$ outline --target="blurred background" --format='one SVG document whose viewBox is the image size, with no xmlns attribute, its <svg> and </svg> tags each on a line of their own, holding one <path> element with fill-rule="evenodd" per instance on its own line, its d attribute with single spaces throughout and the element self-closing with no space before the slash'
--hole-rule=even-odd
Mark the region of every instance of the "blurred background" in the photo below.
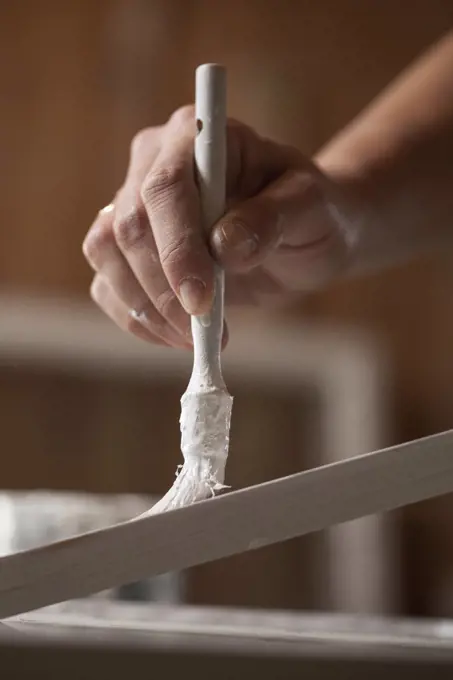
<svg viewBox="0 0 453 680">
<path fill-rule="evenodd" d="M 0 2 L 0 404 L 1 485 L 3 489 L 159 495 L 171 485 L 179 459 L 179 401 L 190 371 L 157 371 L 158 357 L 130 338 L 112 341 L 119 332 L 99 318 L 88 298 L 91 273 L 80 252 L 83 238 L 98 210 L 111 201 L 125 174 L 131 138 L 140 128 L 163 123 L 176 107 L 193 100 L 194 69 L 202 62 L 221 61 L 229 72 L 229 113 L 275 139 L 296 145 L 309 156 L 360 111 L 396 74 L 452 26 L 453 4 L 450 0 L 248 0 L 13 0 Z M 233 367 L 241 346 L 233 354 L 225 377 L 235 402 L 227 483 L 237 488 L 351 455 L 453 427 L 453 255 L 447 252 L 357 282 L 337 285 L 278 311 L 232 311 L 232 332 L 257 342 L 264 358 L 261 369 L 243 377 Z M 453 503 L 450 496 L 334 530 L 186 571 L 184 597 L 191 604 L 378 612 L 427 616 L 453 616 Z M 272 377 L 287 362 L 294 362 L 296 378 Z"/>
</svg>

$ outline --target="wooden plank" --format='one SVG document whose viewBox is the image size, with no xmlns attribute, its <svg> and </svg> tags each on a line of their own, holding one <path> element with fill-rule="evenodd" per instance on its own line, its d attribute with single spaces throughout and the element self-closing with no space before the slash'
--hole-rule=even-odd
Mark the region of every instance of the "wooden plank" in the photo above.
<svg viewBox="0 0 453 680">
<path fill-rule="evenodd" d="M 189 507 L 129 521 L 110 528 L 2 558 L 0 562 L 0 617 L 4 618 L 51 604 L 88 595 L 95 592 L 170 571 L 177 571 L 188 567 L 279 542 L 364 516 L 385 511 L 453 491 L 453 429 L 443 433 L 322 467 L 197 503 Z"/>
</svg>

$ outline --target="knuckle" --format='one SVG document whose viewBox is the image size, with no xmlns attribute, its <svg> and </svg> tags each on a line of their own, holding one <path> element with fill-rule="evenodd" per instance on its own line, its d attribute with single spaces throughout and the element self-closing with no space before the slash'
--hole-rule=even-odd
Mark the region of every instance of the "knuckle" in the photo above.
<svg viewBox="0 0 453 680">
<path fill-rule="evenodd" d="M 172 312 L 176 301 L 176 297 L 171 289 L 168 289 L 157 296 L 154 302 L 156 310 L 165 318 L 169 318 Z"/>
<path fill-rule="evenodd" d="M 170 125 L 174 125 L 177 126 L 189 124 L 194 124 L 195 118 L 195 108 L 193 104 L 185 105 L 180 107 L 173 112 L 169 120 Z"/>
<path fill-rule="evenodd" d="M 148 230 L 145 220 L 142 219 L 138 211 L 134 210 L 128 214 L 121 217 L 114 223 L 114 230 L 116 241 L 121 249 L 127 251 L 139 246 L 143 242 Z"/>
<path fill-rule="evenodd" d="M 168 200 L 168 197 L 183 183 L 187 176 L 187 168 L 181 163 L 176 162 L 168 166 L 154 169 L 150 172 L 141 188 L 141 197 L 144 203 L 152 209 L 157 209 Z"/>
<path fill-rule="evenodd" d="M 133 136 L 130 146 L 130 151 L 132 156 L 139 154 L 145 149 L 147 149 L 151 142 L 154 141 L 156 133 L 159 128 L 152 127 L 148 127 L 140 130 Z"/>
<path fill-rule="evenodd" d="M 103 280 L 102 280 L 100 276 L 95 276 L 91 283 L 90 288 L 90 296 L 94 302 L 100 305 L 103 299 L 105 290 L 105 284 Z"/>
<path fill-rule="evenodd" d="M 160 252 L 160 258 L 161 264 L 167 271 L 171 273 L 181 268 L 182 264 L 187 257 L 190 251 L 190 243 L 187 235 L 183 234 L 169 242 Z"/>
<path fill-rule="evenodd" d="M 109 248 L 114 241 L 113 229 L 111 223 L 99 222 L 90 229 L 85 238 L 82 245 L 82 251 L 86 259 L 93 268 L 98 268 L 101 264 L 103 260 L 105 251 Z"/>
</svg>

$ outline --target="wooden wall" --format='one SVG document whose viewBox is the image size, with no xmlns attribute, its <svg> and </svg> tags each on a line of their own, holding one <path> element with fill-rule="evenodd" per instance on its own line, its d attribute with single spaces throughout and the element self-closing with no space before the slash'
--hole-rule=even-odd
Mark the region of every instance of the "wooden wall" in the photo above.
<svg viewBox="0 0 453 680">
<path fill-rule="evenodd" d="M 86 297 L 91 274 L 81 255 L 81 240 L 98 209 L 108 202 L 124 176 L 130 139 L 140 127 L 163 122 L 174 108 L 192 99 L 193 70 L 200 61 L 224 61 L 230 72 L 230 113 L 256 126 L 261 132 L 297 145 L 309 155 L 371 100 L 407 63 L 452 25 L 453 3 L 448 0 L 243 0 L 38 0 L 0 3 L 0 216 L 0 283 L 3 288 L 57 292 Z M 145 394 L 133 386 L 70 384 L 53 377 L 2 372 L 0 400 L 6 421 L 1 451 L 16 451 L 5 463 L 3 484 L 28 486 L 50 484 L 66 488 L 81 486 L 95 490 L 149 490 L 143 480 L 148 473 L 159 492 L 175 461 L 145 462 L 146 413 L 159 407 L 168 415 L 155 437 L 165 449 L 177 448 L 177 431 L 168 436 L 170 422 L 176 422 L 177 388 L 168 387 L 164 399 Z M 282 314 L 354 322 L 375 330 L 388 340 L 395 368 L 395 439 L 410 438 L 453 426 L 453 360 L 452 265 L 450 253 L 358 282 L 330 288 Z M 404 582 L 407 586 L 406 610 L 414 613 L 453 612 L 450 596 L 453 577 L 452 502 L 448 498 L 407 510 L 402 516 L 407 540 Z M 236 588 L 240 602 L 286 605 L 294 601 L 291 583 L 278 571 L 284 552 L 271 558 L 273 581 L 283 584 L 265 597 L 265 585 L 250 596 L 251 581 L 245 577 Z M 276 420 L 275 402 L 261 403 L 256 395 L 249 399 L 250 417 L 271 412 Z M 274 476 L 291 463 L 274 461 L 272 443 L 267 436 L 268 474 Z M 414 565 L 429 550 L 437 557 L 426 568 Z M 199 599 L 215 602 L 216 593 L 199 587 Z M 73 422 L 84 422 L 82 430 L 74 432 Z M 84 451 L 97 451 L 95 463 Z M 283 401 L 278 423 L 285 422 Z"/>
</svg>

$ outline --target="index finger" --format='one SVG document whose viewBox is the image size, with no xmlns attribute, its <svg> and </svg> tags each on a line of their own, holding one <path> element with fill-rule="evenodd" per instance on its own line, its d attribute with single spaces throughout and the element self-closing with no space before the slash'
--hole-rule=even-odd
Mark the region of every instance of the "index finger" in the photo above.
<svg viewBox="0 0 453 680">
<path fill-rule="evenodd" d="M 193 107 L 187 107 L 178 111 L 172 118 L 158 155 L 142 186 L 141 195 L 153 233 L 162 268 L 171 287 L 188 313 L 196 315 L 208 313 L 212 302 L 214 287 L 214 261 L 209 251 L 207 236 L 202 229 L 199 196 L 194 173 L 194 141 L 196 133 L 196 123 Z"/>
</svg>

